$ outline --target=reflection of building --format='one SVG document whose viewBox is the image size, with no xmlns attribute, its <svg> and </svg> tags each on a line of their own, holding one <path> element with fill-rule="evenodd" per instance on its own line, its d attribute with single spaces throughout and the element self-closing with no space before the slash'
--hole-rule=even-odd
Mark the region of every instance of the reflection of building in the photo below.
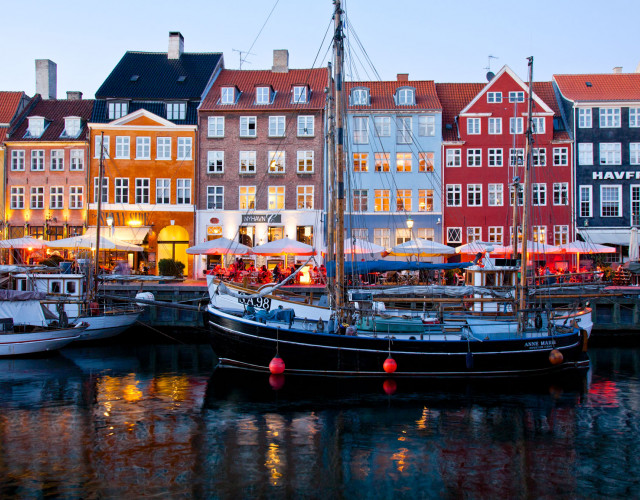
<svg viewBox="0 0 640 500">
<path fill-rule="evenodd" d="M 253 246 L 286 237 L 311 244 L 319 249 L 323 240 L 321 229 L 323 162 L 323 118 L 328 75 L 326 69 L 288 69 L 288 51 L 274 51 L 274 65 L 272 70 L 252 71 L 223 70 L 205 97 L 199 111 L 199 177 L 196 243 L 222 236 Z M 197 258 L 196 273 L 200 274 L 207 262 L 203 258 Z"/>
<path fill-rule="evenodd" d="M 104 132 L 104 155 L 103 200 L 101 224 L 116 238 L 143 246 L 146 252 L 136 257 L 143 260 L 153 274 L 157 273 L 156 263 L 166 258 L 184 262 L 186 273 L 190 264 L 185 251 L 192 243 L 195 197 L 196 134 L 197 110 L 201 96 L 222 66 L 222 55 L 218 53 L 187 53 L 183 51 L 184 40 L 180 33 L 170 33 L 168 53 L 127 52 L 96 93 L 97 98 L 91 125 L 91 154 L 89 225 L 96 226 L 97 194 L 101 136 Z M 141 262 L 134 262 L 136 269 Z"/>
</svg>

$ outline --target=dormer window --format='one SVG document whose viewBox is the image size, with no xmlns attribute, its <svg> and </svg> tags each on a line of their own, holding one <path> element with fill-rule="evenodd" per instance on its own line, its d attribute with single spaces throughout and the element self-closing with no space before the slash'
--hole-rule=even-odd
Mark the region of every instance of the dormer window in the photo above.
<svg viewBox="0 0 640 500">
<path fill-rule="evenodd" d="M 412 88 L 399 88 L 396 93 L 396 105 L 415 105 L 415 90 Z"/>
<path fill-rule="evenodd" d="M 351 105 L 356 106 L 365 106 L 369 105 L 369 90 L 366 88 L 357 88 L 352 90 L 351 95 Z"/>
<path fill-rule="evenodd" d="M 166 106 L 166 116 L 168 120 L 186 120 L 186 102 L 169 102 Z"/>
<path fill-rule="evenodd" d="M 302 104 L 308 102 L 308 88 L 305 86 L 293 86 L 293 104 Z"/>
<path fill-rule="evenodd" d="M 261 105 L 271 104 L 271 87 L 265 86 L 256 87 L 256 104 Z"/>
<path fill-rule="evenodd" d="M 236 96 L 236 87 L 221 87 L 221 95 L 220 104 L 234 104 Z"/>
<path fill-rule="evenodd" d="M 61 137 L 77 138 L 80 133 L 81 125 L 81 121 L 80 117 L 65 117 L 65 127 Z"/>
<path fill-rule="evenodd" d="M 46 127 L 45 124 L 45 117 L 40 117 L 34 116 L 36 117 L 29 117 L 28 119 L 29 123 L 27 132 L 26 136 L 33 138 L 37 138 L 41 137 Z"/>
<path fill-rule="evenodd" d="M 108 119 L 111 120 L 118 119 L 128 114 L 128 102 L 121 102 L 113 101 L 108 103 Z"/>
</svg>

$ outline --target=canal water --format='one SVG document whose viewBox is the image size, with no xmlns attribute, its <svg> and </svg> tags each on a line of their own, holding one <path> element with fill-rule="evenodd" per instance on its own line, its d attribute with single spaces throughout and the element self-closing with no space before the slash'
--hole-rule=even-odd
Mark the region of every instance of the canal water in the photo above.
<svg viewBox="0 0 640 500">
<path fill-rule="evenodd" d="M 60 354 L 43 358 L 0 360 L 0 497 L 5 498 L 387 498 L 635 498 L 640 497 L 640 348 L 591 348 L 592 369 L 586 378 L 562 383 L 472 385 L 435 382 L 355 383 L 248 374 L 231 369 L 214 370 L 216 359 L 209 346 L 201 344 L 120 343 L 64 349 Z"/>
</svg>

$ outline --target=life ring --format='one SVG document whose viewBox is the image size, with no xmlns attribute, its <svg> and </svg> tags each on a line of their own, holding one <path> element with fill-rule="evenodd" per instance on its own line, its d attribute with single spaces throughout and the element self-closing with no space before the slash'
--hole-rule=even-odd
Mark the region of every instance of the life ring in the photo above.
<svg viewBox="0 0 640 500">
<path fill-rule="evenodd" d="M 542 317 L 540 313 L 541 312 L 536 312 L 535 316 L 534 323 L 536 329 L 539 330 L 542 328 Z"/>
</svg>

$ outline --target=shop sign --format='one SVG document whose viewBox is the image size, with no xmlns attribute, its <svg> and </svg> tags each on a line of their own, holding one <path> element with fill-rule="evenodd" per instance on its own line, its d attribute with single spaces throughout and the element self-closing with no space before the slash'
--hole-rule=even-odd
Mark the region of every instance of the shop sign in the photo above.
<svg viewBox="0 0 640 500">
<path fill-rule="evenodd" d="M 630 179 L 639 180 L 640 178 L 640 171 L 617 171 L 613 172 L 593 171 L 592 176 L 593 180 L 632 180 Z"/>
<path fill-rule="evenodd" d="M 277 224 L 281 223 L 281 214 L 248 214 L 246 215 L 242 215 L 242 223 L 264 223 Z"/>
<path fill-rule="evenodd" d="M 104 212 L 104 210 L 100 216 L 100 223 L 103 227 L 107 225 L 107 220 L 111 218 L 113 226 L 127 226 L 131 225 L 140 226 L 151 226 L 150 213 L 148 212 L 134 212 L 122 211 Z"/>
</svg>

